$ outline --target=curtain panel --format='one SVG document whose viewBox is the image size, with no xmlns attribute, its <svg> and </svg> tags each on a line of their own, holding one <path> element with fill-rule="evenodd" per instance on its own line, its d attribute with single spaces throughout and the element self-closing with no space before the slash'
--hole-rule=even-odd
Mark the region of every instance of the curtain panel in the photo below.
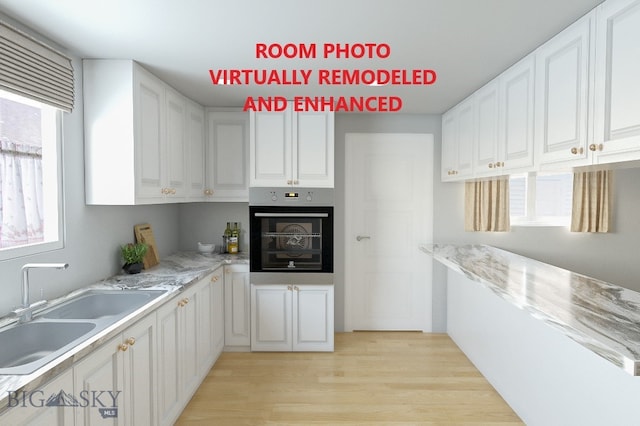
<svg viewBox="0 0 640 426">
<path fill-rule="evenodd" d="M 0 247 L 4 248 L 36 243 L 44 241 L 44 218 L 42 184 L 42 156 L 40 147 L 14 143 L 6 138 L 0 138 Z"/>
<path fill-rule="evenodd" d="M 611 219 L 611 197 L 612 171 L 608 170 L 606 171 L 591 171 L 574 173 L 573 186 L 573 198 L 571 228 L 571 232 L 593 232 L 604 233 L 609 232 Z"/>
<path fill-rule="evenodd" d="M 509 193 L 509 182 L 508 175 L 490 180 L 469 182 L 465 182 L 465 231 L 505 232 L 510 230 Z"/>
</svg>

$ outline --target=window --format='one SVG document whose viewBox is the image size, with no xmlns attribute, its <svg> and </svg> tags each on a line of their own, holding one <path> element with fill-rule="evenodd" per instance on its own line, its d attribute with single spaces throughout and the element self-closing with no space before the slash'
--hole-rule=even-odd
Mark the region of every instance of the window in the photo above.
<svg viewBox="0 0 640 426">
<path fill-rule="evenodd" d="M 510 175 L 510 218 L 512 226 L 569 226 L 571 218 L 573 182 L 573 173 L 541 173 L 531 172 L 527 174 Z"/>
<path fill-rule="evenodd" d="M 60 118 L 58 110 L 50 106 L 7 92 L 0 90 L 0 260 L 62 247 L 62 212 L 61 191 Z"/>
</svg>

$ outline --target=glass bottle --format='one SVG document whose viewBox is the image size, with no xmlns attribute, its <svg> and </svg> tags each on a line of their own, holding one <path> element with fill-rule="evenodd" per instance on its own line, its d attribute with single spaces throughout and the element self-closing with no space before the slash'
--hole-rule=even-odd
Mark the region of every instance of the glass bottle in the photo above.
<svg viewBox="0 0 640 426">
<path fill-rule="evenodd" d="M 225 232 L 224 230 L 223 238 L 224 253 L 228 253 L 230 252 L 229 248 L 232 231 L 230 226 L 230 222 L 227 222 Z"/>
<path fill-rule="evenodd" d="M 229 243 L 228 245 L 229 249 L 229 253 L 234 254 L 238 252 L 238 238 L 237 221 L 234 225 L 234 227 L 231 231 L 231 235 L 229 239 Z"/>
</svg>

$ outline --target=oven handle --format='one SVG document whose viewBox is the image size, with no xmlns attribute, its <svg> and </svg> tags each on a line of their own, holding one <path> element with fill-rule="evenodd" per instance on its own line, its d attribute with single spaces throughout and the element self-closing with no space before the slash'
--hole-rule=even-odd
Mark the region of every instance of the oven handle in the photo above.
<svg viewBox="0 0 640 426">
<path fill-rule="evenodd" d="M 329 213 L 267 213 L 258 212 L 254 213 L 255 217 L 287 217 L 308 218 L 325 218 L 329 217 Z"/>
</svg>

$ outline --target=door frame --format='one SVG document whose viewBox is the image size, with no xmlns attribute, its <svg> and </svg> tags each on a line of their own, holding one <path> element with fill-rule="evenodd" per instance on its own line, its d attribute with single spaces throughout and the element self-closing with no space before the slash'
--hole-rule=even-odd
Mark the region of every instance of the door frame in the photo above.
<svg viewBox="0 0 640 426">
<path fill-rule="evenodd" d="M 431 147 L 432 159 L 432 168 L 435 168 L 435 161 L 433 155 L 435 155 L 435 137 L 433 133 L 372 132 L 349 132 L 345 133 L 344 196 L 344 225 L 345 229 L 343 241 L 344 257 L 345 262 L 344 267 L 344 332 L 353 332 L 355 329 L 354 310 L 353 306 L 356 299 L 352 293 L 353 287 L 349 284 L 352 272 L 348 265 L 353 262 L 353 258 L 350 248 L 350 235 L 353 234 L 351 225 L 348 219 L 348 214 L 353 208 L 353 204 L 349 197 L 350 191 L 351 174 L 353 173 L 349 166 L 350 160 L 354 154 L 354 144 L 349 142 L 352 136 L 357 136 L 383 134 L 390 137 L 394 135 L 405 135 L 422 136 Z M 425 320 L 424 326 L 424 332 L 431 331 L 433 324 L 432 317 Z M 432 233 L 433 231 L 433 203 L 431 203 L 431 208 L 429 214 L 431 219 Z M 432 187 L 435 182 L 432 175 Z M 429 303 L 432 303 L 432 297 L 429 297 Z M 425 241 L 426 244 L 432 241 Z M 418 246 L 414 249 L 418 250 Z"/>
</svg>

